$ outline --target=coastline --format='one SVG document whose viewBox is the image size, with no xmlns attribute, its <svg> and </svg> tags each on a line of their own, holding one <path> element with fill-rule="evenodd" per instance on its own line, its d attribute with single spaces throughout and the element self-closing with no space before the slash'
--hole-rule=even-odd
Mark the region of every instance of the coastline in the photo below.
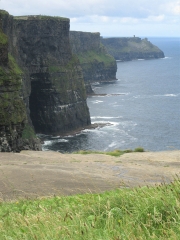
<svg viewBox="0 0 180 240">
<path fill-rule="evenodd" d="M 84 130 L 93 129 L 100 128 L 111 125 L 111 123 L 93 123 L 93 124 L 86 126 L 78 128 L 74 130 L 63 133 L 59 133 L 52 135 L 50 135 L 46 134 L 48 135 L 42 134 L 37 134 L 38 138 L 42 139 L 40 140 L 43 141 L 44 137 L 45 136 L 50 136 L 54 137 L 58 136 L 61 137 L 74 136 L 81 133 Z"/>
</svg>

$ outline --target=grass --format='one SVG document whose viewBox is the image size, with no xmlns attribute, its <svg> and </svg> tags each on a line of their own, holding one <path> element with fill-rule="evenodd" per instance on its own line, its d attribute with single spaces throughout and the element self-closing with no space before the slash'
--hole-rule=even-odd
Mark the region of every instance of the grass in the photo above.
<svg viewBox="0 0 180 240">
<path fill-rule="evenodd" d="M 93 63 L 97 64 L 97 62 L 101 62 L 104 63 L 105 66 L 111 66 L 115 62 L 114 58 L 110 55 L 106 53 L 102 52 L 98 53 L 95 51 L 86 51 L 88 52 L 84 52 L 78 55 L 79 60 L 81 64 L 87 63 L 91 64 Z"/>
<path fill-rule="evenodd" d="M 21 200 L 14 202 L 0 202 L 0 240 L 17 240 L 22 239 L 54 240 L 58 239 L 89 240 L 116 240 L 155 239 L 159 240 L 176 239 L 180 239 L 180 179 L 175 179 L 170 185 L 161 184 L 160 186 L 129 189 L 120 189 L 100 194 L 92 194 L 78 195 L 66 197 L 56 197 L 33 200 Z"/>
<path fill-rule="evenodd" d="M 17 64 L 14 58 L 11 54 L 8 54 L 9 61 L 9 65 L 11 66 L 9 66 L 12 70 L 13 68 L 14 73 L 18 75 L 21 75 L 23 72 L 22 71 Z"/>
<path fill-rule="evenodd" d="M 129 149 L 125 150 L 116 150 L 107 152 L 97 151 L 85 150 L 81 150 L 73 153 L 78 154 L 103 154 L 113 156 L 118 157 L 125 153 L 138 152 L 144 152 L 144 149 L 141 147 L 137 147 L 139 148 L 135 148 L 134 150 Z"/>
<path fill-rule="evenodd" d="M 3 33 L 1 29 L 0 30 L 0 45 L 7 45 L 8 41 L 8 40 L 7 36 Z"/>
<path fill-rule="evenodd" d="M 14 16 L 14 19 L 17 20 L 27 20 L 31 19 L 44 20 L 55 20 L 62 21 L 66 20 L 64 21 L 69 21 L 69 18 L 62 17 L 58 16 L 54 16 L 42 15 L 26 15 L 24 16 Z"/>
<path fill-rule="evenodd" d="M 30 125 L 26 124 L 23 130 L 22 135 L 22 139 L 31 139 L 36 138 L 36 137 L 35 133 L 33 129 Z"/>
</svg>

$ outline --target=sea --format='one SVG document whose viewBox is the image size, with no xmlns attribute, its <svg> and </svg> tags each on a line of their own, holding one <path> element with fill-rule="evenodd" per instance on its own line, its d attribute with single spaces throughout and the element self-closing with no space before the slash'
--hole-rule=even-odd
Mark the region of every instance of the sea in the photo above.
<svg viewBox="0 0 180 240">
<path fill-rule="evenodd" d="M 117 149 L 125 150 L 126 149 L 134 149 L 138 147 L 142 147 L 147 151 L 180 150 L 180 38 L 149 38 L 147 39 L 160 48 L 165 53 L 165 58 L 149 60 L 140 59 L 131 61 L 123 62 L 117 61 L 117 80 L 106 83 L 94 83 L 92 87 L 97 95 L 93 96 L 87 98 L 87 102 L 90 112 L 92 123 L 103 123 L 105 127 L 100 127 L 93 129 L 86 129 L 75 135 L 70 135 L 65 137 L 57 136 L 43 136 L 44 139 L 43 150 L 46 151 L 50 150 L 69 153 L 80 150 L 88 150 L 111 151 Z"/>
</svg>

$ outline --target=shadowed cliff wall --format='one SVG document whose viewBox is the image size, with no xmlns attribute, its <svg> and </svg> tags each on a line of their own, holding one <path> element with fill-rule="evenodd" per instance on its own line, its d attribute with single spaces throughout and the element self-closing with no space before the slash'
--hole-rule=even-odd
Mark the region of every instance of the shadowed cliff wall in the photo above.
<svg viewBox="0 0 180 240">
<path fill-rule="evenodd" d="M 100 33 L 81 32 L 75 31 L 71 31 L 70 34 L 70 40 L 73 53 L 77 55 L 81 65 L 83 72 L 85 83 L 105 81 L 115 80 L 116 79 L 116 75 L 117 67 L 115 59 L 110 55 L 107 52 L 104 46 L 101 44 L 100 39 Z"/>
<path fill-rule="evenodd" d="M 32 127 L 28 125 L 28 121 L 27 116 L 25 104 L 23 100 L 22 82 L 23 76 L 22 70 L 20 69 L 12 55 L 8 53 L 8 38 L 2 31 L 2 27 L 1 20 L 3 15 L 8 14 L 4 11 L 0 13 L 0 151 L 8 151 L 6 152 L 15 151 L 19 151 L 25 149 L 41 150 L 40 142 L 36 138 L 34 131 Z"/>
<path fill-rule="evenodd" d="M 12 17 L 7 13 L 2 15 L 2 26 L 3 30 L 7 35 L 9 39 L 9 52 L 16 60 L 22 72 L 21 91 L 21 98 L 26 106 L 25 111 L 30 126 L 32 123 L 37 133 L 52 134 L 61 134 L 90 124 L 90 116 L 86 101 L 86 95 L 83 78 L 82 71 L 77 57 L 72 55 L 69 40 L 69 19 L 57 17 L 39 16 L 32 16 Z"/>
</svg>

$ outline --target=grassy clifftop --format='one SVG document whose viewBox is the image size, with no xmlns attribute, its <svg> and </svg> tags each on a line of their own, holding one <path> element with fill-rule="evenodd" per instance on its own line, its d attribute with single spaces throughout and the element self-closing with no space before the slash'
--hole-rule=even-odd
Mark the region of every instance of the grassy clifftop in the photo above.
<svg viewBox="0 0 180 240">
<path fill-rule="evenodd" d="M 79 59 L 80 63 L 81 64 L 88 63 L 90 64 L 94 62 L 99 62 L 99 63 L 101 62 L 105 64 L 103 65 L 107 67 L 110 66 L 114 63 L 114 59 L 111 55 L 107 53 L 102 51 L 103 52 L 98 53 L 95 51 L 91 50 L 91 51 L 84 52 L 77 55 Z"/>
<path fill-rule="evenodd" d="M 116 60 L 120 60 L 124 61 L 142 58 L 145 59 L 162 58 L 164 57 L 164 53 L 156 46 L 151 43 L 147 38 L 143 39 L 136 37 L 128 38 L 124 37 L 121 38 L 102 38 L 101 41 L 105 46 L 107 50 Z"/>
<path fill-rule="evenodd" d="M 116 75 L 117 67 L 114 57 L 109 54 L 106 50 L 102 43 L 100 41 L 100 33 L 81 32 L 77 32 L 74 31 L 70 32 L 70 40 L 73 53 L 76 54 L 80 62 L 83 72 L 85 83 L 93 82 L 98 81 L 107 81 L 116 79 Z"/>
</svg>

